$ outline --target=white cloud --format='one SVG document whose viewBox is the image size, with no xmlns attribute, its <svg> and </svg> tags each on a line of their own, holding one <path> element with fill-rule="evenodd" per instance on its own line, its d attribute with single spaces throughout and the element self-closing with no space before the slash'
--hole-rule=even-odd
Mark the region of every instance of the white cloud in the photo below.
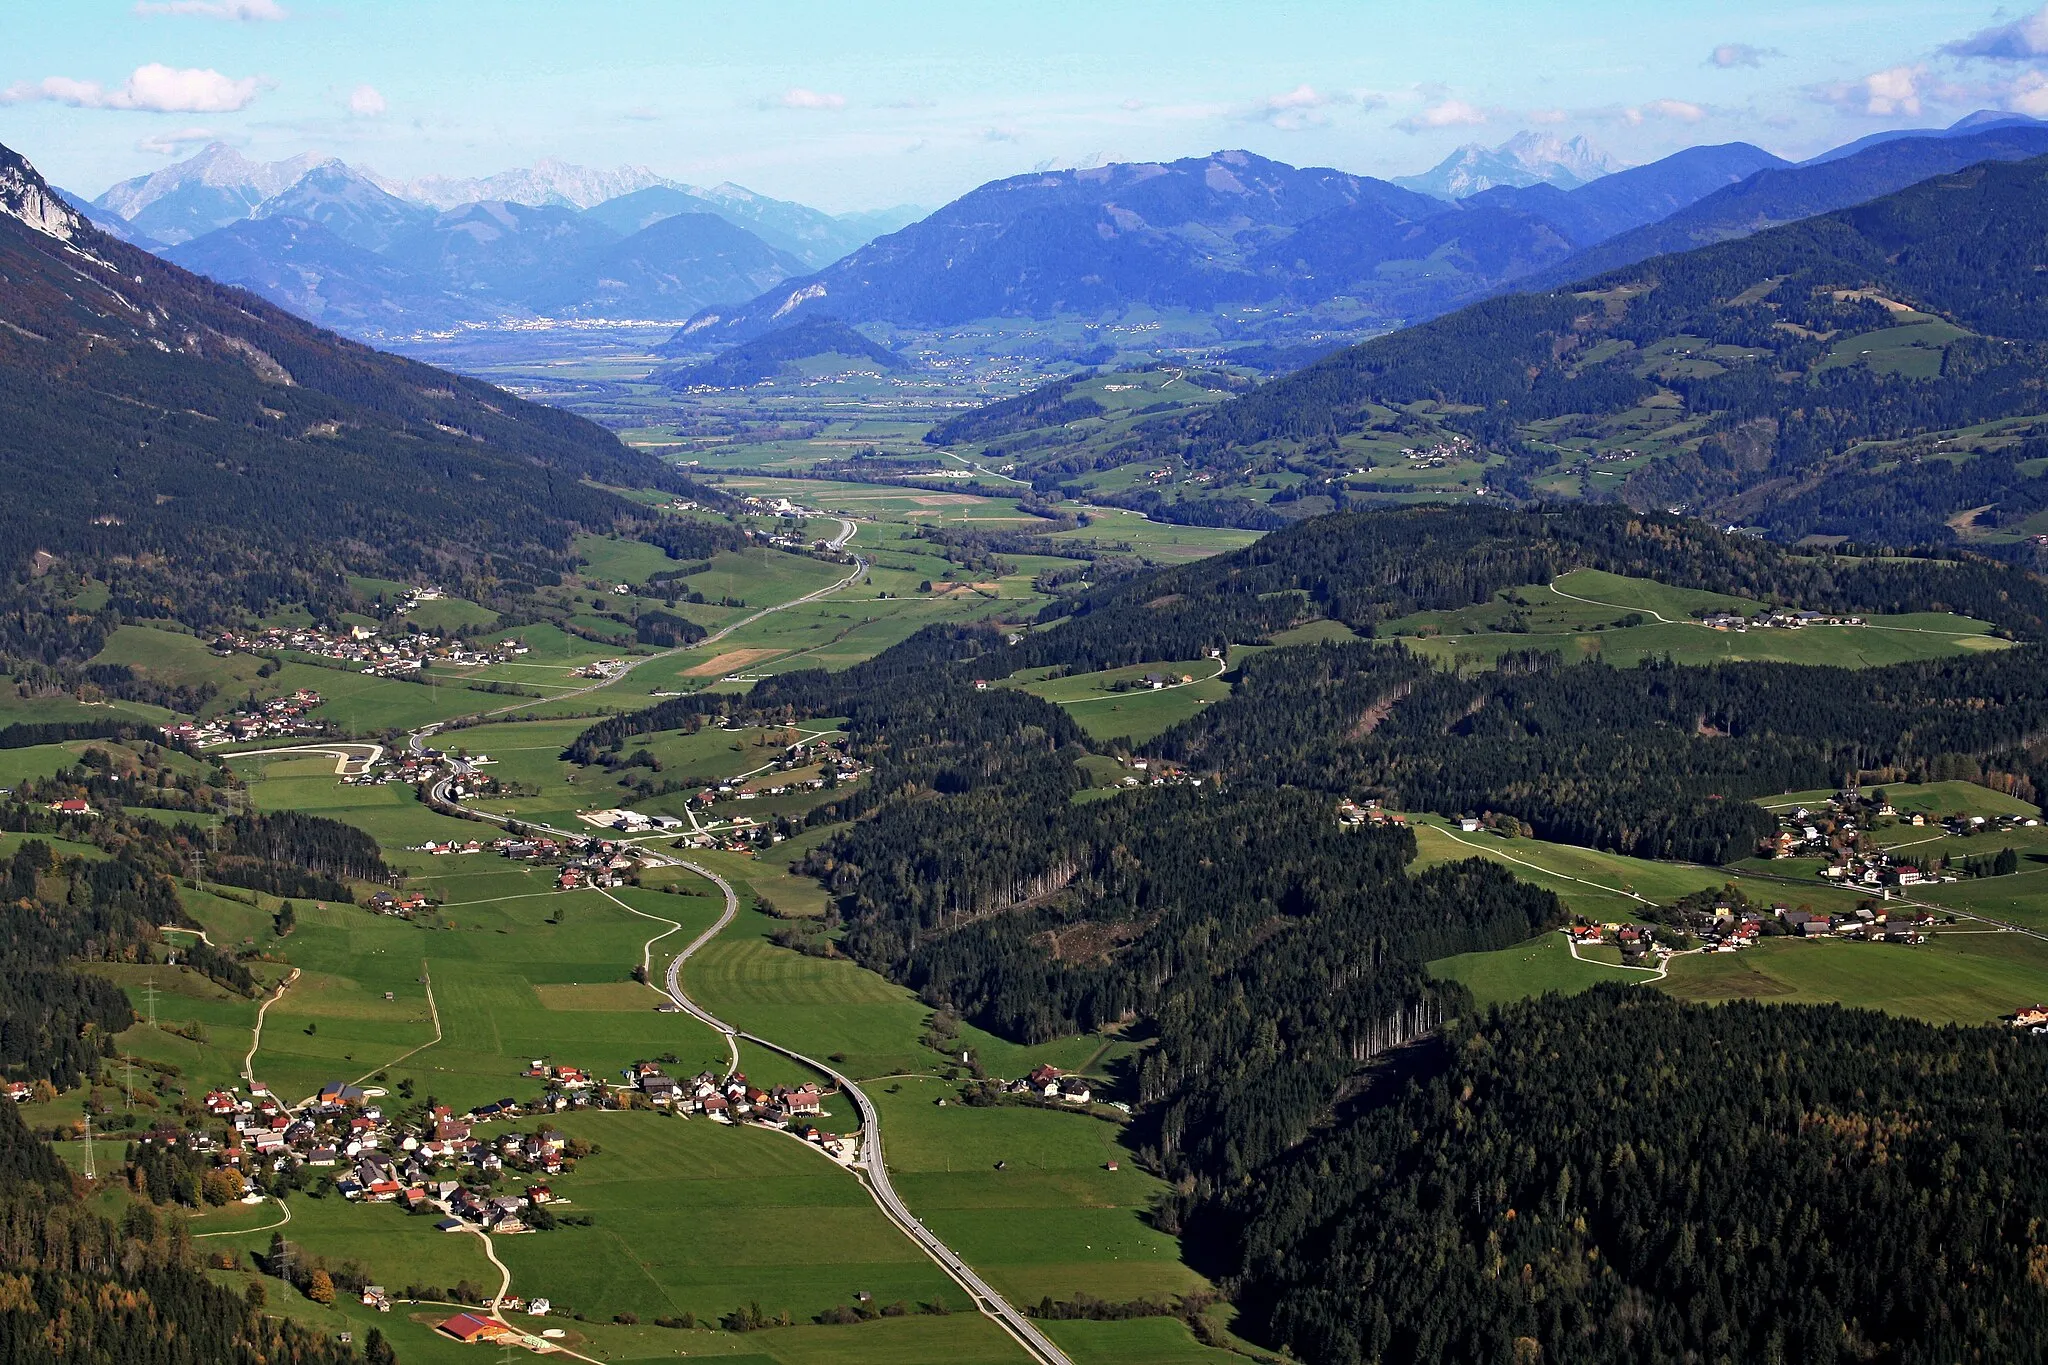
<svg viewBox="0 0 2048 1365">
<path fill-rule="evenodd" d="M 1767 58 L 1783 55 L 1775 49 L 1763 48 L 1745 43 L 1725 43 L 1715 47 L 1709 55 L 1708 64 L 1723 69 L 1730 69 L 1748 67 L 1760 67 Z"/>
<path fill-rule="evenodd" d="M 1530 110 L 1525 116 L 1527 122 L 1546 125 L 1555 125 L 1567 122 L 1569 117 L 1566 111 L 1560 108 Z"/>
<path fill-rule="evenodd" d="M 1016 143 L 1022 140 L 1023 135 L 1020 130 L 1009 126 L 991 126 L 983 129 L 978 136 L 980 140 L 987 143 Z"/>
<path fill-rule="evenodd" d="M 1969 37 L 1946 45 L 1942 51 L 1952 56 L 1985 58 L 2002 61 L 2031 61 L 2048 58 L 2048 5 L 2032 14 L 2013 22 L 1985 29 Z"/>
<path fill-rule="evenodd" d="M 804 110 L 839 110 L 846 106 L 846 98 L 840 94 L 819 92 L 801 87 L 791 87 L 782 94 L 777 102 L 782 108 Z"/>
<path fill-rule="evenodd" d="M 272 0 L 139 0 L 133 11 L 139 15 L 163 15 L 190 16 L 243 21 L 276 21 L 285 19 L 288 13 Z"/>
<path fill-rule="evenodd" d="M 1311 85 L 1304 83 L 1285 93 L 1269 97 L 1265 102 L 1266 109 L 1275 112 L 1320 107 L 1328 102 L 1325 96 L 1318 94 Z"/>
<path fill-rule="evenodd" d="M 1132 96 L 1121 102 L 1121 109 L 1130 112 L 1137 112 L 1142 110 L 1147 106 L 1140 100 Z"/>
<path fill-rule="evenodd" d="M 1479 126 L 1491 121 L 1488 112 L 1458 98 L 1446 98 L 1426 106 L 1417 113 L 1400 120 L 1394 126 L 1408 132 L 1420 132 L 1447 128 Z"/>
<path fill-rule="evenodd" d="M 351 91 L 347 101 L 347 106 L 350 113 L 356 117 L 373 118 L 383 115 L 388 107 L 385 97 L 374 87 L 368 84 L 360 84 Z"/>
<path fill-rule="evenodd" d="M 1698 123 L 1706 117 L 1706 110 L 1697 104 L 1675 99 L 1665 98 L 1651 101 L 1641 106 L 1641 112 L 1644 116 L 1686 123 Z"/>
<path fill-rule="evenodd" d="M 216 141 L 217 134 L 211 129 L 192 127 L 170 132 L 152 134 L 136 142 L 136 150 L 168 156 L 178 155 L 188 146 Z"/>
<path fill-rule="evenodd" d="M 1873 117 L 1921 114 L 1923 106 L 1925 67 L 1899 65 L 1850 82 L 1836 82 L 1812 88 L 1809 93 L 1818 101 Z"/>
<path fill-rule="evenodd" d="M 2048 77 L 2039 72 L 2030 70 L 2022 73 L 2005 92 L 2004 101 L 2009 109 L 2036 117 L 2048 117 Z"/>
<path fill-rule="evenodd" d="M 79 107 L 162 112 L 218 113 L 238 111 L 248 106 L 270 82 L 260 77 L 233 79 L 211 69 L 177 69 L 153 62 L 136 69 L 122 86 L 109 90 L 98 83 L 53 75 L 38 82 L 20 82 L 0 93 L 0 103 L 21 103 L 45 100 Z"/>
<path fill-rule="evenodd" d="M 1288 91 L 1270 96 L 1246 112 L 1245 117 L 1252 121 L 1264 121 L 1277 128 L 1290 131 L 1323 126 L 1329 122 L 1328 110 L 1336 106 L 1351 106 L 1370 109 L 1384 106 L 1387 102 L 1384 96 L 1372 91 L 1320 91 L 1306 82 Z"/>
</svg>

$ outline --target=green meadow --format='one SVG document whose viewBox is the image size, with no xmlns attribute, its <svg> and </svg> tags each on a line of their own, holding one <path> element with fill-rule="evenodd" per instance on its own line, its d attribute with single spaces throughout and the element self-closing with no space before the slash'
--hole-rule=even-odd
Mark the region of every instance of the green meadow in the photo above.
<svg viewBox="0 0 2048 1365">
<path fill-rule="evenodd" d="M 1581 568 L 1561 576 L 1554 584 L 1533 584 L 1503 590 L 1487 602 L 1453 610 L 1417 613 L 1382 626 L 1381 635 L 1402 638 L 1411 649 L 1441 662 L 1490 662 L 1511 651 L 1538 649 L 1561 653 L 1569 661 L 1596 659 L 1627 667 L 1645 658 L 1666 657 L 1687 665 L 1737 661 L 1772 661 L 1860 668 L 2007 647 L 1987 623 L 1956 615 L 1936 613 L 1866 617 L 1866 625 L 1752 629 L 1742 632 L 1709 629 L 1692 618 L 1695 611 L 1728 611 L 1752 616 L 1762 605 L 1756 601 Z"/>
<path fill-rule="evenodd" d="M 1090 673 L 1017 681 L 1013 684 L 1066 710 L 1088 735 L 1098 739 L 1126 738 L 1139 744 L 1196 714 L 1205 706 L 1230 696 L 1231 686 L 1219 676 L 1219 660 L 1200 660 L 1147 664 Z M 1167 679 L 1170 685 L 1153 690 L 1144 681 L 1154 675 Z"/>
</svg>

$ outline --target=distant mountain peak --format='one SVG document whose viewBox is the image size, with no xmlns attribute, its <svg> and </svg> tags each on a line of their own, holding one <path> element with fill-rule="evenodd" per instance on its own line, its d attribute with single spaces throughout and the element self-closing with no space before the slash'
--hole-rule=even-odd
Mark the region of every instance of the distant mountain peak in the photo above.
<svg viewBox="0 0 2048 1365">
<path fill-rule="evenodd" d="M 389 193 L 443 210 L 482 200 L 511 202 L 535 207 L 552 206 L 586 209 L 618 197 L 653 186 L 679 185 L 644 166 L 626 165 L 608 169 L 586 167 L 544 157 L 529 168 L 517 168 L 481 178 L 430 176 L 402 182 L 371 174 L 368 178 Z"/>
<path fill-rule="evenodd" d="M 53 191 L 29 162 L 6 147 L 0 145 L 0 210 L 46 236 L 68 243 L 89 227 L 88 222 Z"/>
<path fill-rule="evenodd" d="M 242 192 L 252 206 L 278 194 L 327 159 L 310 152 L 267 164 L 251 160 L 230 145 L 217 141 L 208 144 L 193 156 L 144 176 L 135 177 L 113 186 L 93 202 L 131 222 L 147 207 L 185 188 L 195 186 Z"/>
<path fill-rule="evenodd" d="M 1500 186 L 1519 187 L 1543 183 L 1570 190 L 1623 168 L 1620 162 L 1579 135 L 1564 139 L 1555 134 L 1524 130 L 1493 148 L 1475 142 L 1459 148 L 1426 173 L 1393 179 L 1393 183 L 1409 189 L 1452 199 L 1464 198 Z"/>
</svg>

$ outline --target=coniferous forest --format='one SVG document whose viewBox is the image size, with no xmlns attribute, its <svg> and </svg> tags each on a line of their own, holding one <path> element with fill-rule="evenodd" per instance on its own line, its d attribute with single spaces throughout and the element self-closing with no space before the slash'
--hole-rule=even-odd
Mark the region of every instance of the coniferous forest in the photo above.
<svg viewBox="0 0 2048 1365">
<path fill-rule="evenodd" d="M 1056 628 L 1006 636 L 986 627 L 933 627 L 845 673 L 783 673 L 742 696 L 695 695 L 596 723 L 571 750 L 587 754 L 722 713 L 765 720 L 839 714 L 875 775 L 810 818 L 847 824 L 800 863 L 835 896 L 845 952 L 985 1027 L 1024 1042 L 1120 1024 L 1153 1039 L 1136 1068 L 1133 1142 L 1176 1186 L 1154 1216 L 1239 1298 L 1256 1338 L 1314 1360 L 1918 1360 L 2029 1358 L 2045 1330 L 2026 1151 L 2044 1065 L 2004 1032 L 1942 1030 L 1834 1008 L 1697 1008 L 1611 991 L 1480 1015 L 1460 987 L 1428 978 L 1424 960 L 1518 942 L 1566 918 L 1556 898 L 1480 860 L 1415 870 L 1408 831 L 1340 829 L 1336 802 L 1377 797 L 1398 808 L 1511 814 L 1549 839 L 1651 857 L 1719 862 L 1745 856 L 1775 822 L 1750 799 L 1880 770 L 1914 781 L 1963 775 L 2041 790 L 2048 676 L 2038 660 L 2045 596 L 2033 577 L 1995 563 L 1794 552 L 1679 521 L 1605 509 L 1522 512 L 1427 509 L 1327 517 L 1275 533 L 1242 552 L 1087 591 L 1046 610 Z M 2023 642 L 2008 650 L 1857 671 L 1762 663 L 1614 667 L 1525 652 L 1475 674 L 1438 667 L 1371 634 L 1410 611 L 1466 605 L 1583 566 L 1833 609 L 1979 612 Z M 1128 748 L 1089 739 L 1062 709 L 987 682 L 1023 668 L 1091 669 L 1196 656 L 1322 616 L 1345 621 L 1367 639 L 1262 650 L 1232 668 L 1233 694 L 1137 750 L 1198 780 L 1078 803 L 1086 755 Z"/>
</svg>

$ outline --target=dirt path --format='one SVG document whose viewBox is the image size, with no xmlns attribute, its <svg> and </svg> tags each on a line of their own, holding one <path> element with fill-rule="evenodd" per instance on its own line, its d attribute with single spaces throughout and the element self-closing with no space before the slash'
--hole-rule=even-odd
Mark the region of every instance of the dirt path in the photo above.
<svg viewBox="0 0 2048 1365">
<path fill-rule="evenodd" d="M 1696 949 L 1683 952 L 1666 954 L 1654 968 L 1637 966 L 1624 963 L 1610 963 L 1597 959 L 1586 958 L 1579 951 L 1579 943 L 1567 934 L 1567 942 L 1572 958 L 1583 963 L 1619 970 L 1646 973 L 1651 980 L 1660 980 L 1668 976 L 1668 965 L 1672 958 L 1701 950 Z"/>
<path fill-rule="evenodd" d="M 250 1235 L 283 1227 L 292 1221 L 292 1215 L 288 1204 L 284 1200 L 270 1196 L 284 1216 L 276 1222 L 252 1228 L 195 1233 L 191 1234 L 194 1240 L 211 1237 L 238 1236 Z"/>
<path fill-rule="evenodd" d="M 1428 826 L 1436 829 L 1454 842 L 1491 857 L 1496 857 L 1546 876 L 1587 886 L 1631 899 L 1642 904 L 1653 904 L 1647 898 L 1631 891 L 1564 874 L 1515 857 L 1500 850 L 1466 840 L 1447 828 Z"/>
<path fill-rule="evenodd" d="M 278 984 L 270 998 L 261 1005 L 254 1025 L 252 1041 L 246 1054 L 242 1071 L 245 1082 L 254 1090 L 256 1084 L 253 1074 L 253 1059 L 259 1049 L 265 1020 L 268 1010 L 300 976 L 300 969 L 294 967 L 286 977 Z"/>
</svg>

